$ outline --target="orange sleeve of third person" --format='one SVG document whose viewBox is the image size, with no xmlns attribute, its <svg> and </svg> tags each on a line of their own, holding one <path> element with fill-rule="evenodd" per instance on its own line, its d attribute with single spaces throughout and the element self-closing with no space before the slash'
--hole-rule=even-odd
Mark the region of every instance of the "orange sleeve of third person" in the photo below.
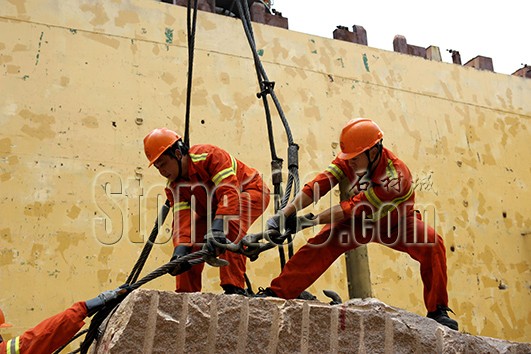
<svg viewBox="0 0 531 354">
<path fill-rule="evenodd" d="M 65 344 L 83 327 L 87 312 L 86 306 L 84 302 L 77 302 L 66 310 L 58 314 L 43 321 L 33 328 L 28 330 L 18 337 L 11 339 L 0 344 L 0 354 L 8 353 L 17 354 L 48 354 L 53 352 Z"/>
</svg>

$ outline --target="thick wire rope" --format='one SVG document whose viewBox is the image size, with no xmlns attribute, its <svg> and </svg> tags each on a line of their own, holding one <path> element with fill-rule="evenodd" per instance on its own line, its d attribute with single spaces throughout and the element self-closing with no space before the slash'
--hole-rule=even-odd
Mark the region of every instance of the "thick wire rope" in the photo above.
<svg viewBox="0 0 531 354">
<path fill-rule="evenodd" d="M 266 113 L 266 118 L 268 129 L 270 145 L 272 152 L 272 159 L 275 160 L 276 154 L 274 151 L 274 140 L 269 106 L 266 98 L 267 94 L 270 94 L 284 126 L 288 140 L 289 147 L 288 152 L 289 157 L 288 162 L 291 166 L 288 166 L 289 172 L 285 193 L 281 200 L 280 205 L 275 200 L 275 213 L 286 206 L 289 200 L 293 186 L 295 187 L 293 197 L 299 192 L 298 162 L 292 167 L 291 155 L 294 147 L 297 151 L 299 147 L 294 144 L 292 133 L 279 101 L 274 91 L 274 85 L 269 80 L 259 57 L 256 47 L 251 21 L 249 7 L 246 0 L 234 0 L 238 8 L 238 12 L 240 16 L 248 42 L 250 46 L 261 91 L 258 97 L 262 96 Z M 285 258 L 283 246 L 278 245 L 281 268 L 285 266 Z M 286 239 L 288 246 L 288 254 L 291 259 L 293 252 L 292 236 L 288 235 Z M 282 192 L 276 189 L 275 194 Z"/>
<path fill-rule="evenodd" d="M 185 123 L 184 142 L 186 146 L 190 146 L 189 137 L 190 114 L 191 110 L 191 94 L 192 90 L 193 70 L 196 25 L 197 19 L 198 0 L 194 0 L 193 15 L 191 15 L 191 0 L 188 0 L 187 13 L 187 28 L 188 50 L 188 70 L 187 87 L 186 104 Z"/>
<path fill-rule="evenodd" d="M 100 334 L 100 327 L 105 320 L 117 307 L 126 297 L 130 292 L 137 289 L 143 285 L 159 277 L 168 273 L 181 263 L 186 262 L 193 266 L 204 262 L 202 257 L 210 255 L 209 250 L 201 250 L 178 258 L 163 265 L 148 274 L 138 281 L 132 284 L 125 284 L 121 286 L 126 288 L 127 292 L 103 306 L 94 316 L 88 329 L 85 339 L 81 344 L 80 351 L 82 354 L 86 354 L 93 342 Z"/>
<path fill-rule="evenodd" d="M 155 222 L 155 224 L 150 234 L 149 238 L 144 247 L 127 280 L 126 279 L 126 284 L 130 284 L 136 282 L 141 271 L 150 253 L 158 235 L 159 229 L 164 222 L 169 212 L 170 208 L 170 203 L 167 199 L 164 205 L 163 205 Z"/>
</svg>

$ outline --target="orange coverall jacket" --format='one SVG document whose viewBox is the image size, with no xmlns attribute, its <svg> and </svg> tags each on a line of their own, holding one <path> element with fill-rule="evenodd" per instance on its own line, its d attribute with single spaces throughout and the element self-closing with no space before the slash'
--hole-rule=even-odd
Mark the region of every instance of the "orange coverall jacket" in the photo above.
<svg viewBox="0 0 531 354">
<path fill-rule="evenodd" d="M 65 344 L 83 327 L 87 312 L 85 302 L 77 302 L 68 309 L 58 314 L 43 321 L 33 328 L 28 330 L 21 335 L 12 339 L 0 343 L 0 354 L 50 354 Z"/>
<path fill-rule="evenodd" d="M 211 221 L 216 216 L 233 216 L 237 218 L 240 214 L 240 193 L 249 190 L 259 190 L 269 195 L 269 191 L 265 185 L 258 171 L 246 165 L 233 157 L 226 151 L 216 146 L 205 144 L 199 144 L 191 147 L 189 151 L 190 162 L 188 166 L 188 179 L 183 178 L 169 183 L 165 191 L 173 210 L 174 219 L 173 224 L 173 235 L 174 244 L 181 244 L 202 242 L 204 234 L 192 234 L 192 217 Z M 192 198 L 195 202 L 192 207 Z M 234 240 L 228 235 L 228 239 Z"/>
</svg>

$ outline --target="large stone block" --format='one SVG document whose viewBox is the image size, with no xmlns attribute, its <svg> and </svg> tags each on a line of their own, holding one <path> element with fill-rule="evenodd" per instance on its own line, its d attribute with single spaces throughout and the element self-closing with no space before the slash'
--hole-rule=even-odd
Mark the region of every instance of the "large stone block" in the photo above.
<svg viewBox="0 0 531 354">
<path fill-rule="evenodd" d="M 340 305 L 329 305 L 317 301 L 285 300 L 273 298 L 249 298 L 236 295 L 217 295 L 206 293 L 193 293 L 189 294 L 148 290 L 137 290 L 126 298 L 109 320 L 103 335 L 93 349 L 97 353 L 355 353 L 531 353 L 531 344 L 510 342 L 484 337 L 477 337 L 451 330 L 429 319 L 387 305 L 375 299 L 354 299 Z"/>
</svg>

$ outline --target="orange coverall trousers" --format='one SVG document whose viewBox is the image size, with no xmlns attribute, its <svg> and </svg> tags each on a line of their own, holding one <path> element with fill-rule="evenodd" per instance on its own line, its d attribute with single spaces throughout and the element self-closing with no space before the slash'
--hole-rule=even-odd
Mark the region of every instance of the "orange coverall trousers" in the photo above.
<svg viewBox="0 0 531 354">
<path fill-rule="evenodd" d="M 422 221 L 419 213 L 412 211 L 405 217 L 405 228 L 401 225 L 396 225 L 387 232 L 378 234 L 370 229 L 363 230 L 361 220 L 353 224 L 350 218 L 338 223 L 325 225 L 316 236 L 308 240 L 307 244 L 300 248 L 286 264 L 280 275 L 271 282 L 270 288 L 281 298 L 290 299 L 296 298 L 299 294 L 316 281 L 331 265 L 344 252 L 355 249 L 361 245 L 371 242 L 382 244 L 398 251 L 404 252 L 420 263 L 420 271 L 424 289 L 423 295 L 426 308 L 429 312 L 435 311 L 438 305 L 448 306 L 446 256 L 445 246 L 442 237 L 436 233 L 434 229 Z"/>
</svg>

